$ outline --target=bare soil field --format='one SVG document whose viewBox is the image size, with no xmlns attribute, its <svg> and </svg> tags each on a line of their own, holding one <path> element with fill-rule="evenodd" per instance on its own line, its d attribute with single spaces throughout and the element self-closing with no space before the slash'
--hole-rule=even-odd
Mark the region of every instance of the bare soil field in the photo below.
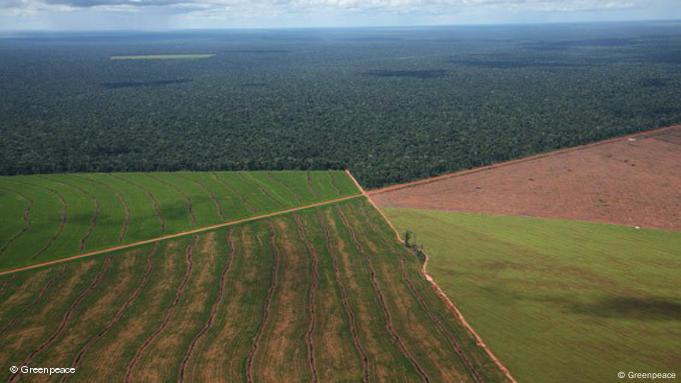
<svg viewBox="0 0 681 383">
<path fill-rule="evenodd" d="M 370 192 L 372 200 L 380 207 L 404 207 L 474 212 L 503 215 L 519 215 L 580 220 L 681 231 L 681 137 L 681 126 L 674 126 L 583 146 L 563 150 L 438 177 L 413 183 L 395 186 Z"/>
</svg>

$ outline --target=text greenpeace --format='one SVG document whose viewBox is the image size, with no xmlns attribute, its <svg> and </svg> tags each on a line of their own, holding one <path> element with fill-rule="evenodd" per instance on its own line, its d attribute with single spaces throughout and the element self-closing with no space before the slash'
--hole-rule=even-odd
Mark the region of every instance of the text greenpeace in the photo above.
<svg viewBox="0 0 681 383">
<path fill-rule="evenodd" d="M 15 366 L 10 367 L 10 372 L 14 373 L 44 375 L 48 375 L 73 374 L 76 372 L 76 368 L 70 367 L 35 367 L 23 366 L 19 367 Z"/>
<path fill-rule="evenodd" d="M 630 371 L 626 373 L 622 371 L 618 372 L 618 377 L 621 379 L 625 378 L 632 379 L 648 380 L 667 379 L 676 379 L 677 377 L 676 372 L 636 372 Z"/>
</svg>

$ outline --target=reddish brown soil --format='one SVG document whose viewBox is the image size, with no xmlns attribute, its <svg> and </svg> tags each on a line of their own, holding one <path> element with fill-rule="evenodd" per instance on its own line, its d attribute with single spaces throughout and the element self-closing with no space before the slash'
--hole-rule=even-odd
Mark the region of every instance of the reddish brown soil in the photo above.
<svg viewBox="0 0 681 383">
<path fill-rule="evenodd" d="M 681 230 L 681 141 L 681 125 L 654 131 L 485 167 L 370 192 L 371 198 L 379 207 L 403 207 L 463 211 L 507 215 L 519 215 L 582 220 L 674 230 Z"/>
</svg>

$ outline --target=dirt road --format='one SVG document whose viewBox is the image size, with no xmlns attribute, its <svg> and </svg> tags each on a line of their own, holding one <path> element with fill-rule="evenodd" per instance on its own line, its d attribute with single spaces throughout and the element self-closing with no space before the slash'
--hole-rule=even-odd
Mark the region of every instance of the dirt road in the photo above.
<svg viewBox="0 0 681 383">
<path fill-rule="evenodd" d="M 330 200 L 280 211 L 227 222 L 203 227 L 191 230 L 166 235 L 128 244 L 116 246 L 63 258 L 12 269 L 0 271 L 0 276 L 6 275 L 66 262 L 74 260 L 103 254 L 115 251 L 124 250 L 161 241 L 210 231 L 243 223 L 264 219 L 294 212 L 332 204 L 365 196 L 365 194 L 359 194 Z"/>
</svg>

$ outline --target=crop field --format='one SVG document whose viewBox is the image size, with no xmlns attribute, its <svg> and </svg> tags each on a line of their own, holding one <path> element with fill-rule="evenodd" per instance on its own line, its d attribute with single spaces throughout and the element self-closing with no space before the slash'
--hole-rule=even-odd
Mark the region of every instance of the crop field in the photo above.
<svg viewBox="0 0 681 383">
<path fill-rule="evenodd" d="M 476 212 L 500 215 L 519 215 L 571 219 L 675 230 L 681 230 L 681 142 L 681 125 L 665 129 L 574 148 L 472 170 L 455 173 L 408 187 L 400 186 L 375 191 L 371 198 L 380 206 Z"/>
<path fill-rule="evenodd" d="M 112 56 L 110 60 L 179 60 L 177 59 L 188 60 L 203 59 L 210 58 L 215 56 L 215 54 L 160 54 L 156 55 L 138 55 L 116 56 Z"/>
<path fill-rule="evenodd" d="M 421 273 L 419 260 L 396 241 L 394 234 L 364 197 L 135 248 L 0 277 L 0 315 L 3 335 L 0 339 L 0 365 L 76 366 L 76 374 L 63 376 L 63 381 L 372 381 L 491 382 L 504 381 L 500 373 L 434 292 Z M 9 381 L 18 381 L 22 376 L 6 373 Z"/>
<path fill-rule="evenodd" d="M 358 194 L 357 188 L 344 172 L 304 171 L 280 171 L 276 172 L 214 172 L 62 174 L 0 177 L 0 207 L 3 217 L 0 227 L 0 269 L 8 269 L 75 255 L 86 252 L 139 241 L 198 228 Z"/>
<path fill-rule="evenodd" d="M 469 322 L 520 382 L 616 382 L 618 371 L 641 371 L 678 372 L 681 350 L 678 343 L 681 338 L 681 263 L 681 233 L 652 229 L 635 229 L 630 227 L 596 223 L 524 217 L 512 217 L 419 209 L 385 208 L 385 213 L 400 230 L 412 230 L 429 255 L 428 271 L 454 302 Z"/>
</svg>

